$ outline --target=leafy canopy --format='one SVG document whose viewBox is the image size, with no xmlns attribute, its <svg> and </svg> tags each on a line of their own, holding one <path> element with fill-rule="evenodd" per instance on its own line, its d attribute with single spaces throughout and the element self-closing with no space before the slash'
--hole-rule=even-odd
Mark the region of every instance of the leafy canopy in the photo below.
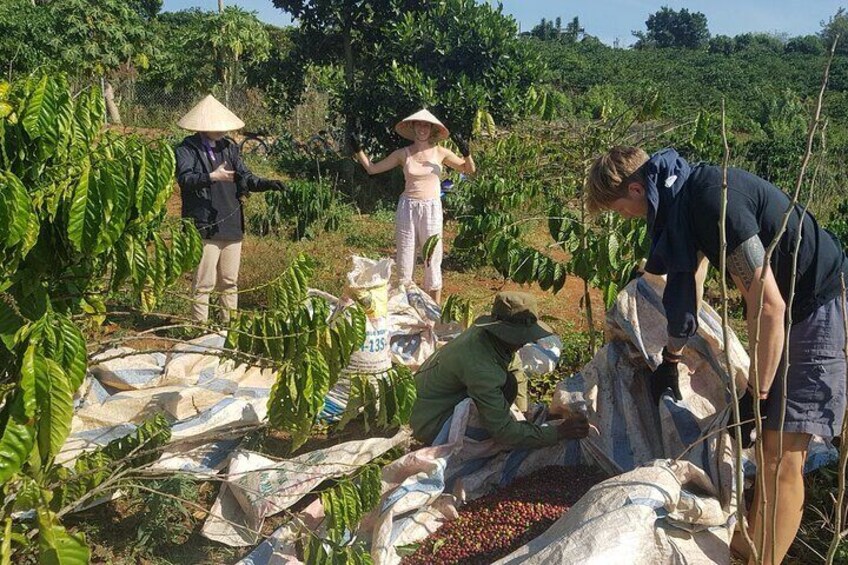
<svg viewBox="0 0 848 565">
<path fill-rule="evenodd" d="M 647 32 L 638 31 L 633 33 L 638 39 L 636 48 L 654 47 L 663 48 L 667 47 L 700 48 L 706 45 L 710 37 L 706 16 L 700 12 L 691 12 L 686 8 L 676 11 L 666 6 L 660 10 L 650 15 L 646 22 Z"/>
</svg>

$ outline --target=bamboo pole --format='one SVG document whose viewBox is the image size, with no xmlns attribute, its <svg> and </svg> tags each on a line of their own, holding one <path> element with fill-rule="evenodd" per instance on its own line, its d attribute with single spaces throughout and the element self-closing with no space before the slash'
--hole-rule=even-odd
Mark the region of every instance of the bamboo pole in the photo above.
<svg viewBox="0 0 848 565">
<path fill-rule="evenodd" d="M 798 202 L 800 192 L 812 154 L 813 143 L 820 122 L 824 95 L 829 81 L 830 70 L 834 56 L 836 45 L 836 40 L 834 40 L 824 72 L 813 118 L 809 125 L 805 152 L 802 161 L 795 187 L 790 203 L 784 215 L 779 229 L 766 249 L 760 276 L 760 289 L 756 311 L 756 321 L 750 345 L 751 357 L 752 361 L 749 382 L 753 381 L 753 387 L 755 391 L 761 390 L 761 381 L 757 362 L 762 319 L 762 311 L 764 304 L 764 283 L 772 256 L 787 228 L 789 221 Z M 758 464 L 761 468 L 765 464 L 762 437 L 762 417 L 759 402 L 754 402 L 757 437 L 756 449 Z M 767 498 L 765 481 L 758 481 L 763 520 L 766 520 Z M 759 528 L 758 545 L 762 553 L 765 549 L 766 534 L 765 523 Z M 772 542 L 774 542 L 774 531 L 772 531 Z"/>
<path fill-rule="evenodd" d="M 845 502 L 846 486 L 846 472 L 848 472 L 848 428 L 848 405 L 846 405 L 841 434 L 842 441 L 840 449 L 838 484 L 838 488 L 835 506 L 834 533 L 825 561 L 827 565 L 832 565 L 842 539 L 848 534 L 848 530 L 842 532 L 843 520 L 843 510 Z M 848 361 L 848 314 L 848 303 L 846 303 L 846 283 L 843 275 L 841 279 L 843 320 L 846 336 L 846 361 Z M 848 372 L 845 377 L 848 379 Z"/>
<path fill-rule="evenodd" d="M 724 156 L 722 166 L 722 195 L 719 225 L 720 243 L 720 264 L 722 329 L 724 356 L 727 371 L 728 383 L 732 398 L 732 409 L 735 421 L 740 422 L 739 395 L 737 390 L 730 358 L 730 347 L 728 313 L 728 293 L 726 273 L 727 246 L 726 225 L 728 190 L 727 172 L 730 158 L 730 151 L 727 138 L 725 102 L 722 98 L 722 137 L 724 148 Z M 736 489 L 736 515 L 744 538 L 750 549 L 755 561 L 759 562 L 759 555 L 756 547 L 748 531 L 744 505 L 744 471 L 742 458 L 743 444 L 741 425 L 734 426 Z"/>
</svg>

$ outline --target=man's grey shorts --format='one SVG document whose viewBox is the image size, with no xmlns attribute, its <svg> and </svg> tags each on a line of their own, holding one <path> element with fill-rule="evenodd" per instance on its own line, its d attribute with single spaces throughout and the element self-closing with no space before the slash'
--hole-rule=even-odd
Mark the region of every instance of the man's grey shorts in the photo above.
<svg viewBox="0 0 848 565">
<path fill-rule="evenodd" d="M 787 379 L 787 398 L 784 431 L 806 433 L 828 437 L 840 436 L 846 403 L 846 379 L 845 332 L 841 296 L 814 311 L 808 318 L 792 326 L 789 337 L 789 369 Z M 767 416 L 764 426 L 768 429 L 779 430 L 784 366 L 781 362 L 769 396 L 766 410 Z"/>
</svg>

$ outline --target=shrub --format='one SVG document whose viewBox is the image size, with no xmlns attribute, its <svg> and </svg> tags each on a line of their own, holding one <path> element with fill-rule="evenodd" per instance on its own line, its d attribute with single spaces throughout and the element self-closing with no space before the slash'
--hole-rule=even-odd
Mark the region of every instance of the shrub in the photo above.
<svg viewBox="0 0 848 565">
<path fill-rule="evenodd" d="M 285 233 L 296 240 L 314 237 L 320 230 L 335 231 L 352 212 L 350 206 L 339 200 L 339 192 L 328 182 L 317 182 L 305 180 L 295 180 L 287 183 L 287 191 L 265 193 L 265 208 L 254 212 L 249 216 L 248 223 L 251 231 L 258 235 L 280 234 Z"/>
</svg>

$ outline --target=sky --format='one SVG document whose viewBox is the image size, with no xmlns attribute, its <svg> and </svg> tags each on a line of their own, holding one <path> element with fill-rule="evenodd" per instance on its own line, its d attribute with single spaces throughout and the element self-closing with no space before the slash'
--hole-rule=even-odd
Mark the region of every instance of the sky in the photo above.
<svg viewBox="0 0 848 565">
<path fill-rule="evenodd" d="M 552 19 L 561 16 L 564 24 L 577 15 L 586 32 L 599 38 L 606 43 L 613 44 L 617 38 L 623 47 L 634 41 L 631 31 L 644 29 L 647 16 L 665 6 L 678 10 L 683 8 L 704 13 L 707 17 L 709 28 L 712 34 L 735 35 L 748 32 L 784 33 L 791 36 L 815 33 L 821 29 L 821 20 L 827 20 L 847 0 L 703 0 L 699 1 L 671 0 L 585 0 L 578 2 L 563 0 L 502 0 L 504 12 L 513 16 L 519 23 L 523 31 L 528 31 L 543 18 Z M 249 11 L 255 11 L 261 20 L 280 26 L 291 24 L 291 18 L 283 11 L 275 8 L 271 0 L 224 0 L 226 5 L 237 5 Z M 163 9 L 169 11 L 198 7 L 205 10 L 217 10 L 217 0 L 164 0 Z"/>
</svg>

